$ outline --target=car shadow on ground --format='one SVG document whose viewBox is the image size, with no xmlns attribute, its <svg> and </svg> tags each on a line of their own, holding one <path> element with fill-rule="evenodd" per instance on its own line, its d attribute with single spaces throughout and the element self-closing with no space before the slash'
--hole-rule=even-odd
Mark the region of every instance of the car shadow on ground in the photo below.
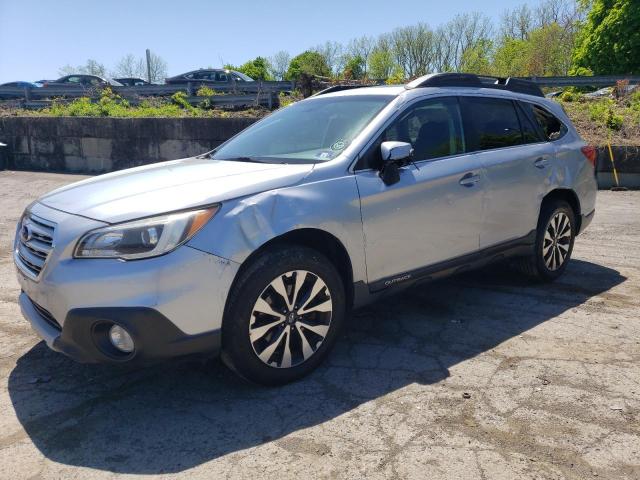
<svg viewBox="0 0 640 480">
<path fill-rule="evenodd" d="M 250 385 L 236 378 L 219 363 L 171 362 L 141 370 L 128 370 L 111 366 L 79 365 L 39 343 L 19 359 L 9 378 L 9 393 L 18 418 L 34 445 L 49 459 L 60 463 L 122 473 L 153 474 L 179 472 L 233 452 L 268 442 L 337 417 L 361 405 L 413 383 L 432 384 L 449 377 L 449 368 L 496 346 L 603 293 L 626 280 L 617 271 L 585 261 L 573 260 L 564 276 L 554 284 L 532 285 L 503 267 L 495 267 L 430 284 L 419 285 L 354 313 L 339 343 L 326 364 L 302 382 L 271 389 Z M 472 375 L 461 380 L 473 386 Z"/>
</svg>

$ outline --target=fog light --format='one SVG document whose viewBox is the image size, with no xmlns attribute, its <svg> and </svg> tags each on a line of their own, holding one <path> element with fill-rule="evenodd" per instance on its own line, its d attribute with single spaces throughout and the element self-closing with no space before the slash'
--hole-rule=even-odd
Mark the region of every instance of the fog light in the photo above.
<svg viewBox="0 0 640 480">
<path fill-rule="evenodd" d="M 109 331 L 109 337 L 111 342 L 114 347 L 121 351 L 125 353 L 131 353 L 134 349 L 134 343 L 132 338 L 128 332 L 121 327 L 117 325 L 113 325 Z"/>
</svg>

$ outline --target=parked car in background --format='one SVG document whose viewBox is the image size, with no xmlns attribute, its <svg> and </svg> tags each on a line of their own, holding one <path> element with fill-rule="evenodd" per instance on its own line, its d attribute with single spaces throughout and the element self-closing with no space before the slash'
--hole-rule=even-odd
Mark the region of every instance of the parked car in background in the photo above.
<svg viewBox="0 0 640 480">
<path fill-rule="evenodd" d="M 0 85 L 0 100 L 5 100 L 15 98 L 22 98 L 24 95 L 23 88 L 39 88 L 35 83 L 24 81 L 15 81 L 13 82 L 8 82 Z M 1 91 L 4 87 L 12 89 L 21 89 L 18 91 L 13 92 Z"/>
<path fill-rule="evenodd" d="M 312 371 L 327 356 L 349 311 L 405 287 L 509 258 L 533 281 L 553 281 L 561 276 L 569 263 L 575 239 L 593 220 L 596 199 L 595 148 L 585 144 L 558 103 L 545 98 L 537 85 L 513 79 L 488 83 L 470 74 L 433 74 L 401 86 L 351 88 L 333 87 L 271 114 L 205 155 L 124 170 L 70 184 L 45 195 L 27 207 L 16 229 L 14 255 L 21 291 L 19 300 L 23 314 L 49 347 L 84 362 L 136 363 L 194 353 L 219 355 L 234 371 L 253 381 L 272 385 L 293 381 Z"/>
<path fill-rule="evenodd" d="M 81 86 L 86 89 L 93 88 L 103 88 L 109 86 L 123 86 L 119 82 L 112 80 L 108 80 L 99 76 L 82 74 L 72 74 L 60 78 L 52 82 L 48 82 L 43 85 L 43 87 L 68 87 Z"/>
<path fill-rule="evenodd" d="M 200 69 L 168 78 L 164 81 L 168 84 L 177 84 L 194 83 L 198 85 L 203 84 L 229 84 L 233 81 L 242 82 L 253 82 L 254 80 L 243 73 L 231 70 L 223 69 Z"/>
<path fill-rule="evenodd" d="M 611 96 L 613 91 L 613 87 L 606 87 L 597 90 L 593 92 L 585 93 L 584 96 L 586 98 L 599 98 Z"/>
<path fill-rule="evenodd" d="M 44 86 L 45 83 L 49 83 L 54 81 L 56 80 L 46 79 L 41 79 L 43 80 L 38 80 L 34 82 L 33 82 L 37 87 L 41 87 Z"/>
<path fill-rule="evenodd" d="M 135 77 L 128 77 L 124 78 L 114 78 L 115 81 L 123 85 L 124 86 L 130 86 L 128 87 L 137 86 L 142 86 L 149 85 L 151 84 L 147 81 L 143 79 Z"/>
<path fill-rule="evenodd" d="M 0 87 L 8 87 L 27 88 L 35 88 L 39 86 L 35 83 L 24 81 L 16 81 L 14 82 L 7 82 L 9 83 L 0 84 Z"/>
</svg>

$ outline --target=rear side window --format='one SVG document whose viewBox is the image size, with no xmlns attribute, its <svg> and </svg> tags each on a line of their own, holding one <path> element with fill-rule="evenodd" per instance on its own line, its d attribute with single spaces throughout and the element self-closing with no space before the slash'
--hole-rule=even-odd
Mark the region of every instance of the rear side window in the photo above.
<svg viewBox="0 0 640 480">
<path fill-rule="evenodd" d="M 542 130 L 547 140 L 556 140 L 564 136 L 567 131 L 567 127 L 555 116 L 545 109 L 537 105 L 527 104 L 531 110 L 535 119 Z"/>
<path fill-rule="evenodd" d="M 485 97 L 460 97 L 466 142 L 468 152 L 478 151 L 519 145 L 523 143 L 523 137 L 514 104 L 511 100 Z"/>
<path fill-rule="evenodd" d="M 524 143 L 535 143 L 544 141 L 547 138 L 543 138 L 542 132 L 538 128 L 533 122 L 531 115 L 527 114 L 526 109 L 521 102 L 517 102 L 517 106 L 516 108 L 520 122 L 523 138 Z"/>
</svg>

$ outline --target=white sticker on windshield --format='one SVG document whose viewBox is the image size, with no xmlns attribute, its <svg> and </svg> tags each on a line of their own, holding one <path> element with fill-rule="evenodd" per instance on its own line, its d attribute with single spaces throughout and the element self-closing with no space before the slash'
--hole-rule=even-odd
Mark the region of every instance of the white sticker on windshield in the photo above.
<svg viewBox="0 0 640 480">
<path fill-rule="evenodd" d="M 320 152 L 315 155 L 317 159 L 327 160 L 332 158 L 333 157 L 333 153 L 329 151 L 322 151 L 324 152 Z"/>
<path fill-rule="evenodd" d="M 342 140 L 337 140 L 332 146 L 331 144 L 331 149 L 335 151 L 343 150 L 345 147 L 345 142 Z"/>
</svg>

